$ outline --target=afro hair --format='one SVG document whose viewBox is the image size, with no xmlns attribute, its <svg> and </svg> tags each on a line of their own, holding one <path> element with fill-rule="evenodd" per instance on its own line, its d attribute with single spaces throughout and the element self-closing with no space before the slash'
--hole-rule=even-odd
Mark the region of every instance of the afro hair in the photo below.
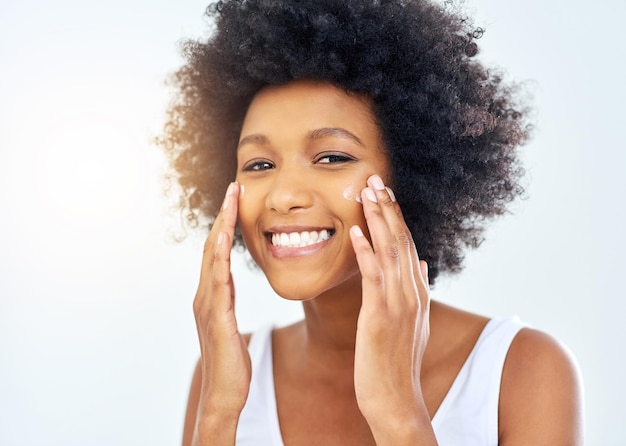
<svg viewBox="0 0 626 446">
<path fill-rule="evenodd" d="M 211 221 L 218 211 L 225 189 L 236 173 L 236 147 L 247 108 L 255 94 L 266 86 L 283 84 L 300 79 L 329 82 L 349 92 L 361 93 L 371 99 L 373 114 L 380 129 L 392 169 L 392 184 L 421 258 L 429 263 L 429 280 L 432 284 L 440 272 L 456 273 L 462 268 L 463 248 L 481 244 L 485 220 L 505 212 L 507 204 L 524 191 L 519 183 L 522 172 L 516 148 L 528 138 L 527 112 L 516 101 L 516 86 L 505 84 L 498 72 L 485 68 L 475 57 L 478 51 L 476 41 L 483 33 L 450 6 L 425 0 L 225 0 L 209 5 L 206 13 L 214 19 L 214 29 L 206 40 L 187 41 L 182 48 L 187 61 L 172 77 L 177 90 L 160 143 L 170 159 L 173 174 L 181 188 L 181 205 L 190 222 Z M 235 243 L 243 244 L 239 234 Z"/>
</svg>

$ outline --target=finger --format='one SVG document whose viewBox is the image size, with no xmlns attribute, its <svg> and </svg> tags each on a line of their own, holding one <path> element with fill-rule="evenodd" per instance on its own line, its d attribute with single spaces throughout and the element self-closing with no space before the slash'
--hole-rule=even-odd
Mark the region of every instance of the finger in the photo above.
<svg viewBox="0 0 626 446">
<path fill-rule="evenodd" d="M 391 233 L 390 229 L 382 212 L 382 208 L 378 201 L 376 193 L 373 188 L 369 187 L 362 190 L 362 203 L 373 250 L 384 266 L 396 266 L 399 252 L 397 245 Z"/>
<path fill-rule="evenodd" d="M 240 191 L 240 185 L 234 181 L 228 187 L 221 207 L 214 221 L 208 238 L 207 239 L 208 245 L 205 245 L 205 248 L 210 248 L 217 239 L 215 235 L 212 239 L 211 234 L 213 233 L 217 234 L 221 231 L 224 231 L 230 234 L 234 234 L 237 216 L 238 198 Z"/>
<path fill-rule="evenodd" d="M 212 275 L 211 280 L 212 296 L 211 303 L 218 315 L 234 310 L 234 297 L 233 292 L 234 288 L 232 282 L 230 263 L 231 258 L 232 236 L 226 232 L 223 231 L 218 234 L 218 238 L 215 251 Z"/>
<path fill-rule="evenodd" d="M 362 308 L 366 309 L 375 308 L 379 305 L 384 303 L 385 278 L 371 246 L 365 237 L 360 227 L 355 225 L 351 227 L 349 232 L 352 244 L 362 278 Z"/>
<path fill-rule="evenodd" d="M 201 277 L 210 277 L 210 273 L 215 256 L 215 249 L 220 231 L 224 232 L 230 236 L 231 244 L 228 248 L 232 248 L 232 242 L 234 235 L 237 218 L 239 187 L 238 183 L 234 182 L 229 185 L 225 197 L 219 212 L 216 217 L 210 232 L 205 242 L 202 264 Z"/>
<path fill-rule="evenodd" d="M 383 216 L 398 246 L 400 251 L 401 273 L 403 277 L 410 274 L 413 280 L 406 283 L 410 288 L 417 284 L 421 291 L 424 290 L 428 281 L 424 281 L 419 266 L 419 256 L 411 233 L 405 221 L 392 189 L 385 186 L 379 176 L 374 175 L 369 178 L 367 183 L 374 191 Z"/>
<path fill-rule="evenodd" d="M 387 299 L 393 299 L 397 296 L 404 294 L 401 278 L 401 252 L 397 242 L 394 238 L 384 217 L 380 206 L 377 202 L 375 193 L 373 189 L 369 187 L 362 190 L 363 200 L 363 208 L 373 250 L 375 257 L 383 272 L 385 280 L 385 290 L 384 297 Z"/>
<path fill-rule="evenodd" d="M 415 247 L 410 231 L 407 226 L 394 194 L 391 188 L 385 186 L 381 178 L 377 175 L 373 175 L 367 179 L 368 186 L 373 190 L 380 208 L 381 214 L 385 221 L 393 238 L 397 243 L 409 256 L 409 260 L 413 260 L 410 255 L 411 248 Z M 411 262 L 412 271 L 417 272 L 417 262 Z"/>
<path fill-rule="evenodd" d="M 236 183 L 231 183 L 228 188 L 221 209 L 207 238 L 204 247 L 199 285 L 194 305 L 195 314 L 206 314 L 216 299 L 207 299 L 205 296 L 214 294 L 215 290 L 221 286 L 230 288 L 230 257 L 236 224 L 239 187 Z M 221 300 L 222 309 L 228 308 L 231 293 L 225 293 Z"/>
<path fill-rule="evenodd" d="M 389 289 L 388 298 L 395 299 L 397 303 L 403 303 L 405 298 L 415 300 L 416 289 L 415 278 L 416 273 L 411 253 L 412 249 L 412 238 L 399 209 L 395 202 L 395 196 L 384 185 L 379 176 L 375 175 L 368 179 L 368 187 L 363 191 L 364 205 L 364 212 L 370 233 L 374 250 L 377 254 L 385 271 L 385 276 L 395 277 L 395 281 Z"/>
<path fill-rule="evenodd" d="M 426 261 L 422 260 L 419 261 L 419 262 L 421 274 L 426 287 L 429 288 L 428 281 L 428 265 Z"/>
</svg>

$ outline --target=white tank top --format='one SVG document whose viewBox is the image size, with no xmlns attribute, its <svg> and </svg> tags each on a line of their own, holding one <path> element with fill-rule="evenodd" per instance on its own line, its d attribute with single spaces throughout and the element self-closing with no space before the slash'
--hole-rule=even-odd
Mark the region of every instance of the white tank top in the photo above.
<svg viewBox="0 0 626 446">
<path fill-rule="evenodd" d="M 516 318 L 493 319 L 488 322 L 433 418 L 432 423 L 439 446 L 496 446 L 498 442 L 498 407 L 501 377 L 504 363 L 510 345 L 515 335 L 526 326 Z M 277 412 L 273 376 L 271 337 L 272 327 L 264 327 L 253 333 L 249 345 L 252 367 L 252 378 L 248 398 L 240 417 L 237 429 L 236 446 L 283 446 Z"/>
</svg>

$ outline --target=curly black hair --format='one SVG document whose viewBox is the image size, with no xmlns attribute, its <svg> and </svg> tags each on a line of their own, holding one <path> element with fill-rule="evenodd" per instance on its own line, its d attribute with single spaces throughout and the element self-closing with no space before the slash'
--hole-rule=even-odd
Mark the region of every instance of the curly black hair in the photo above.
<svg viewBox="0 0 626 446">
<path fill-rule="evenodd" d="M 369 96 L 392 168 L 392 184 L 420 255 L 429 265 L 429 280 L 432 284 L 440 272 L 456 272 L 461 270 L 464 246 L 476 247 L 481 242 L 485 219 L 504 213 L 507 204 L 524 191 L 519 183 L 523 172 L 515 149 L 529 137 L 528 112 L 516 102 L 516 86 L 504 83 L 500 74 L 484 67 L 476 58 L 476 40 L 483 32 L 449 5 L 423 0 L 225 0 L 209 5 L 206 13 L 214 19 L 214 28 L 208 40 L 184 42 L 183 51 L 187 63 L 172 76 L 178 91 L 170 107 L 164 133 L 160 140 L 170 159 L 173 173 L 182 189 L 181 206 L 195 225 L 201 218 L 211 221 L 219 209 L 224 191 L 236 172 L 236 148 L 243 120 L 251 100 L 261 88 L 301 79 L 329 82 L 349 92 Z M 235 243 L 243 246 L 239 234 Z"/>
</svg>

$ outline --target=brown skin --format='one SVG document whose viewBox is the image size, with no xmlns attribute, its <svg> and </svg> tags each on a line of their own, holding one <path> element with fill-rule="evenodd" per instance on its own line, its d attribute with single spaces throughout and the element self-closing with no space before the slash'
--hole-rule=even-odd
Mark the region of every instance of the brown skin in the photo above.
<svg viewBox="0 0 626 446">
<path fill-rule="evenodd" d="M 437 443 L 430 422 L 488 320 L 429 300 L 426 263 L 420 260 L 397 203 L 381 183 L 390 181 L 389 165 L 367 100 L 325 84 L 301 81 L 262 90 L 251 104 L 242 130 L 238 155 L 238 173 L 205 246 L 201 278 L 194 305 L 202 355 L 193 377 L 182 445 L 233 445 L 238 417 L 248 394 L 251 364 L 245 347 L 248 338 L 239 334 L 234 314 L 234 295 L 230 273 L 230 250 L 237 219 L 249 251 L 279 295 L 304 302 L 305 321 L 273 331 L 274 373 L 279 420 L 285 445 L 341 444 L 346 445 L 432 445 Z M 553 340 L 538 331 L 525 329 L 514 339 L 504 367 L 500 404 L 500 445 L 582 445 L 581 391 L 575 364 Z M 324 229 L 333 231 L 329 240 L 311 248 L 286 249 L 271 246 L 267 233 Z M 362 204 L 352 198 L 359 194 Z"/>
</svg>

